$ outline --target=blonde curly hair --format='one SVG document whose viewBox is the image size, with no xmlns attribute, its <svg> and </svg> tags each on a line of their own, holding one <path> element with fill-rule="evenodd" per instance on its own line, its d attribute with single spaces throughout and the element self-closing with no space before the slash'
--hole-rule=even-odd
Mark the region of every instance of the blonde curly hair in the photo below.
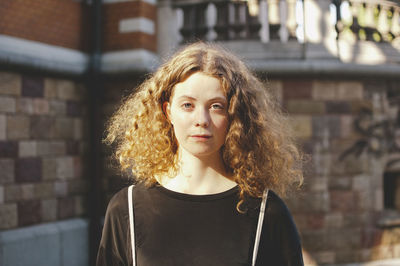
<svg viewBox="0 0 400 266">
<path fill-rule="evenodd" d="M 291 184 L 301 184 L 303 179 L 302 170 L 302 157 L 291 136 L 286 117 L 280 112 L 275 99 L 271 96 L 264 84 L 252 74 L 242 61 L 216 44 L 198 42 L 185 47 L 179 51 L 138 87 L 136 92 L 127 97 L 115 114 L 111 118 L 107 127 L 105 142 L 109 144 L 117 143 L 115 156 L 119 163 L 122 170 L 131 170 L 137 181 L 144 181 L 147 185 L 156 184 L 157 177 L 168 176 L 174 176 L 178 171 L 179 166 L 177 157 L 178 147 L 174 134 L 173 128 L 163 112 L 162 106 L 171 96 L 175 85 L 197 71 L 219 79 L 228 100 L 228 107 L 229 127 L 225 142 L 221 150 L 223 161 L 233 180 L 238 184 L 240 192 L 239 196 L 238 209 L 247 197 L 261 197 L 263 192 L 267 187 L 284 196 Z"/>
</svg>

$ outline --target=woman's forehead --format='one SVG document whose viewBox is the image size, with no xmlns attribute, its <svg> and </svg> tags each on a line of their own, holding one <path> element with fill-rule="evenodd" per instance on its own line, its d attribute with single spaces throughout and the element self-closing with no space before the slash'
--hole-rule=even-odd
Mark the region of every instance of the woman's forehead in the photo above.
<svg viewBox="0 0 400 266">
<path fill-rule="evenodd" d="M 194 96 L 198 97 L 205 96 L 214 96 L 225 97 L 225 93 L 222 87 L 220 79 L 206 74 L 202 72 L 196 72 L 191 75 L 183 81 L 178 83 L 174 86 L 173 93 L 172 97 L 190 96 Z"/>
</svg>

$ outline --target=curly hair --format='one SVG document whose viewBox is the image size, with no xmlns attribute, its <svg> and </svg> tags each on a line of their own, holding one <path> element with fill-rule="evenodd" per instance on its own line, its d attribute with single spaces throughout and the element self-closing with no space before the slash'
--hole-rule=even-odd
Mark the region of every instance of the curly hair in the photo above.
<svg viewBox="0 0 400 266">
<path fill-rule="evenodd" d="M 238 184 L 240 192 L 239 196 L 238 209 L 247 197 L 261 197 L 263 192 L 266 188 L 271 189 L 283 196 L 293 184 L 301 184 L 303 179 L 302 170 L 302 154 L 297 148 L 291 135 L 287 120 L 278 107 L 277 103 L 263 83 L 247 68 L 243 62 L 234 55 L 215 44 L 199 42 L 183 48 L 162 65 L 139 86 L 136 91 L 126 98 L 123 103 L 110 120 L 107 128 L 105 142 L 109 144 L 113 143 L 117 144 L 115 156 L 123 170 L 131 170 L 137 181 L 144 181 L 147 185 L 155 184 L 158 177 L 175 175 L 178 171 L 179 165 L 177 156 L 178 148 L 172 127 L 162 110 L 163 103 L 168 101 L 173 92 L 174 86 L 196 72 L 201 72 L 219 79 L 228 100 L 228 113 L 229 123 L 227 136 L 221 152 L 225 166 L 232 175 L 232 180 Z"/>
</svg>

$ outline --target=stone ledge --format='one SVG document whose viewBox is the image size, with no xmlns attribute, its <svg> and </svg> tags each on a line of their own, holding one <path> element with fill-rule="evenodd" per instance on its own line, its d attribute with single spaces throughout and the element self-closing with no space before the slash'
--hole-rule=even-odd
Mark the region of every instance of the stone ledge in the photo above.
<svg viewBox="0 0 400 266">
<path fill-rule="evenodd" d="M 377 224 L 378 227 L 383 228 L 387 228 L 400 227 L 400 214 L 398 211 L 394 210 L 392 211 L 386 211 L 378 221 Z"/>
<path fill-rule="evenodd" d="M 158 67 L 159 63 L 159 59 L 157 55 L 149 51 L 142 49 L 134 49 L 136 50 L 131 50 L 111 52 L 107 52 L 102 55 L 101 60 L 101 71 L 106 74 L 117 74 L 133 72 L 145 72 L 143 73 L 154 71 Z"/>
<path fill-rule="evenodd" d="M 89 65 L 89 59 L 88 55 L 82 52 L 71 49 L 23 39 L 4 35 L 0 35 L 0 63 L 6 65 L 29 67 L 36 69 L 54 72 L 63 72 L 67 74 L 79 75 L 84 73 L 87 69 Z"/>
<path fill-rule="evenodd" d="M 0 265 L 4 266 L 43 265 L 62 266 L 60 265 L 83 266 L 89 265 L 89 245 L 88 240 L 89 224 L 88 220 L 81 218 L 73 219 L 50 223 L 43 224 L 22 228 L 4 231 L 0 232 Z"/>
<path fill-rule="evenodd" d="M 257 60 L 245 60 L 249 67 L 258 72 L 264 73 L 268 75 L 282 75 L 305 76 L 315 76 L 315 75 L 328 77 L 332 78 L 336 76 L 345 77 L 352 77 L 356 76 L 363 77 L 371 77 L 375 78 L 379 77 L 394 78 L 399 79 L 400 65 L 396 64 L 366 65 L 350 63 L 344 63 L 337 60 Z"/>
<path fill-rule="evenodd" d="M 292 41 L 285 43 L 278 41 L 271 41 L 267 43 L 262 43 L 261 41 L 253 40 L 244 40 L 240 41 L 233 40 L 229 41 L 224 41 L 216 42 L 228 50 L 233 52 L 243 59 L 248 60 L 261 60 L 265 61 L 274 60 L 292 60 L 296 59 L 299 60 L 304 57 L 304 44 L 298 42 Z"/>
<path fill-rule="evenodd" d="M 83 52 L 38 42 L 13 37 L 0 34 L 0 64 L 9 67 L 20 67 L 67 75 L 80 76 L 86 73 L 89 67 L 89 55 Z M 159 57 L 155 54 L 144 49 L 136 49 L 123 51 L 107 52 L 101 55 L 100 59 L 101 63 L 101 71 L 105 74 L 142 73 L 147 73 L 153 71 L 159 64 Z"/>
<path fill-rule="evenodd" d="M 371 65 L 355 63 L 345 63 L 336 58 L 314 59 L 302 59 L 302 44 L 296 43 L 289 43 L 284 46 L 280 43 L 271 43 L 267 45 L 252 41 L 241 41 L 239 42 L 225 42 L 219 43 L 241 56 L 254 71 L 271 76 L 287 75 L 296 76 L 312 76 L 316 75 L 330 77 L 338 76 L 343 77 L 370 77 L 399 78 L 400 63 Z M 29 68 L 54 73 L 77 76 L 85 74 L 89 66 L 89 56 L 84 52 L 27 40 L 4 35 L 0 35 L 0 64 L 4 66 Z M 129 74 L 133 73 L 142 74 L 154 71 L 159 65 L 161 61 L 159 55 L 143 49 L 137 49 L 124 51 L 106 52 L 100 57 L 102 74 L 112 75 Z"/>
</svg>

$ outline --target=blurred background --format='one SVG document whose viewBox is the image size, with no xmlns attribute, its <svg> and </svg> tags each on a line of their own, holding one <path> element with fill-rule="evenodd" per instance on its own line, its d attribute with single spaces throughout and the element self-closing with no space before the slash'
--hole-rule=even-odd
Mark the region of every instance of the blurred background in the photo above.
<svg viewBox="0 0 400 266">
<path fill-rule="evenodd" d="M 259 0 L 236 1 L 216 0 L 90 0 L 0 0 L 0 265 L 94 265 L 105 209 L 111 196 L 130 182 L 109 158 L 110 152 L 101 142 L 105 122 L 125 96 L 166 58 L 183 44 L 196 40 L 216 41 L 240 56 L 266 83 L 290 118 L 298 143 L 311 158 L 305 169 L 305 184 L 300 191 L 286 199 L 300 232 L 307 265 L 385 265 L 400 265 L 400 19 L 400 0 Z"/>
</svg>

